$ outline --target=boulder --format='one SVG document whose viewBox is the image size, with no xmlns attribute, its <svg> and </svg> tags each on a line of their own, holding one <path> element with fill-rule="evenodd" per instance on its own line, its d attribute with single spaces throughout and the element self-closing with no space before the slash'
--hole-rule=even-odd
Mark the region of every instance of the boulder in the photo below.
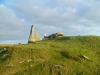
<svg viewBox="0 0 100 75">
<path fill-rule="evenodd" d="M 64 36 L 64 33 L 62 32 L 58 32 L 54 35 L 59 36 Z"/>
</svg>

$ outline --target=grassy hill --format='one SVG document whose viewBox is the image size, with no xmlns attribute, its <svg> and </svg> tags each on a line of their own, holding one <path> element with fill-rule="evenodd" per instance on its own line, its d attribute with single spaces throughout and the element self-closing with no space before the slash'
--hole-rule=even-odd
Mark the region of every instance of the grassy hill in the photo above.
<svg viewBox="0 0 100 75">
<path fill-rule="evenodd" d="M 0 75 L 100 75 L 100 36 L 71 36 L 69 37 L 60 37 L 55 39 L 47 40 L 42 41 L 34 43 L 35 44 L 26 44 L 10 46 L 5 46 L 7 49 L 8 50 L 0 54 Z M 0 46 L 0 49 L 4 48 L 4 46 Z"/>
</svg>

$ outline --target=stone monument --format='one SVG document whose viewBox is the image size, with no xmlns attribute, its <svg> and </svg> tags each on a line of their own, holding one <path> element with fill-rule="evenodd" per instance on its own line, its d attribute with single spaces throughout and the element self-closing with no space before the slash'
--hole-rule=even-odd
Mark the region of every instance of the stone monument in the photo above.
<svg viewBox="0 0 100 75">
<path fill-rule="evenodd" d="M 30 35 L 28 41 L 28 43 L 32 43 L 40 40 L 40 37 L 38 33 L 34 34 L 34 25 L 32 25 L 31 28 Z"/>
</svg>

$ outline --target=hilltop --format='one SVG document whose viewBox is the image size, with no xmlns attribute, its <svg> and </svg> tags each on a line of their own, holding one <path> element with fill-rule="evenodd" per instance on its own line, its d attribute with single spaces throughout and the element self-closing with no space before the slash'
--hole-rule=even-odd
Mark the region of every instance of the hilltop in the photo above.
<svg viewBox="0 0 100 75">
<path fill-rule="evenodd" d="M 100 59 L 100 36 L 70 36 L 68 37 L 60 37 L 53 39 L 46 40 L 33 43 L 34 44 L 25 44 L 9 46 L 4 46 L 0 46 L 0 50 L 4 48 L 4 47 L 8 50 L 0 54 L 0 75 L 100 75 L 100 63 L 99 65 Z"/>
</svg>

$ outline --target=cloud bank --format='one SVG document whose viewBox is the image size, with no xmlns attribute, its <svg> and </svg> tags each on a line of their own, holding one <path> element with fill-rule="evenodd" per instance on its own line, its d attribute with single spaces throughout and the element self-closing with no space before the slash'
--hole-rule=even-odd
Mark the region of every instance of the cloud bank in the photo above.
<svg viewBox="0 0 100 75">
<path fill-rule="evenodd" d="M 99 33 L 100 29 L 99 26 L 100 28 L 100 16 L 99 18 L 100 14 L 99 15 L 100 11 L 99 9 L 100 5 L 100 1 L 98 0 L 62 0 L 41 0 L 43 1 L 35 0 L 19 0 L 15 1 L 11 0 L 1 0 L 0 3 L 0 43 L 19 43 L 17 42 L 27 43 L 27 42 L 29 35 L 31 25 L 34 24 L 35 26 L 35 32 L 38 32 L 42 38 L 45 32 L 48 35 L 59 31 L 64 32 L 66 36 L 86 35 L 100 35 Z"/>
</svg>

